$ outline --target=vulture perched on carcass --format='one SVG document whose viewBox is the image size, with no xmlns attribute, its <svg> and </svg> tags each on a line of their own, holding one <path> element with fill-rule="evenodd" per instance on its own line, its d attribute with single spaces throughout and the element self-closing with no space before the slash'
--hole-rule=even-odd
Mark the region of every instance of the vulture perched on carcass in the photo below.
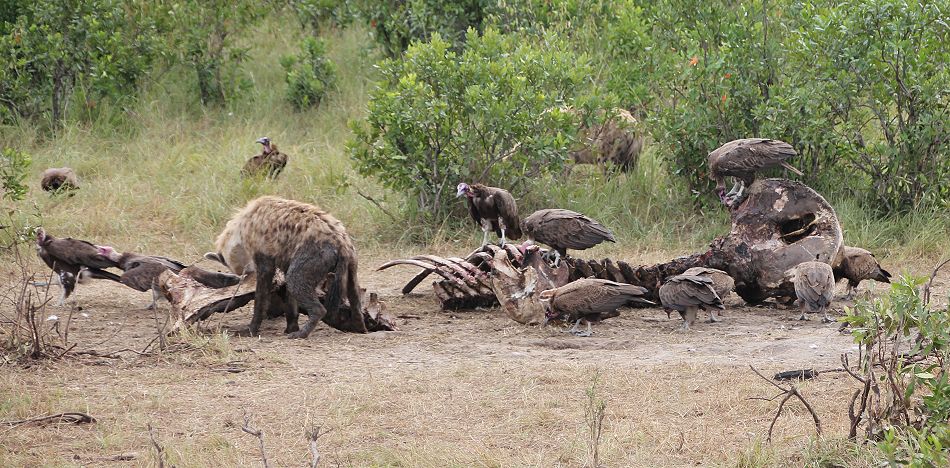
<svg viewBox="0 0 950 468">
<path fill-rule="evenodd" d="M 154 283 L 164 270 L 169 270 L 177 274 L 187 266 L 180 262 L 165 257 L 144 255 L 128 252 L 120 254 L 110 247 L 99 247 L 99 252 L 113 261 L 124 272 L 119 278 L 119 282 L 133 289 L 143 292 L 153 291 L 153 303 L 147 308 L 153 310 L 160 295 L 153 289 Z"/>
<path fill-rule="evenodd" d="M 703 267 L 693 267 L 682 273 L 683 275 L 694 276 L 707 276 L 712 280 L 714 292 L 724 301 L 734 290 L 735 283 L 733 278 L 724 271 L 716 269 Z"/>
<path fill-rule="evenodd" d="M 638 302 L 648 304 L 654 304 L 642 297 L 648 291 L 643 287 L 601 279 L 582 278 L 561 287 L 542 291 L 538 297 L 545 310 L 545 323 L 550 320 L 565 320 L 574 322 L 573 327 L 567 331 L 577 336 L 591 336 L 591 323 L 619 315 L 617 309 L 632 302 Z M 587 331 L 580 331 L 577 327 L 584 320 L 587 324 Z"/>
<path fill-rule="evenodd" d="M 79 188 L 79 181 L 77 176 L 71 168 L 66 167 L 60 168 L 49 168 L 42 173 L 41 180 L 41 188 L 45 191 L 49 192 L 68 191 Z"/>
<path fill-rule="evenodd" d="M 288 156 L 280 152 L 275 144 L 273 144 L 267 136 L 257 139 L 256 142 L 262 144 L 262 153 L 253 157 L 247 161 L 242 170 L 242 174 L 246 177 L 255 177 L 263 175 L 271 179 L 275 179 L 279 175 L 286 165 L 288 161 Z"/>
<path fill-rule="evenodd" d="M 790 144 L 778 140 L 761 138 L 748 138 L 735 140 L 727 143 L 710 153 L 707 158 L 710 177 L 717 181 L 716 192 L 722 202 L 730 207 L 735 206 L 742 200 L 744 190 L 753 183 L 758 171 L 771 168 L 783 167 L 801 176 L 803 173 L 786 162 L 786 160 L 798 154 Z M 725 187 L 725 180 L 726 176 L 732 176 L 736 181 L 732 189 L 726 194 Z"/>
<path fill-rule="evenodd" d="M 529 243 L 540 242 L 550 246 L 554 251 L 554 265 L 558 264 L 561 257 L 566 256 L 566 249 L 584 250 L 595 246 L 605 241 L 616 242 L 612 233 L 598 222 L 582 214 L 567 209 L 542 209 L 531 214 L 522 221 L 522 230 L 525 234 Z"/>
<path fill-rule="evenodd" d="M 668 278 L 660 288 L 658 294 L 664 308 L 678 311 L 684 321 L 682 331 L 688 331 L 691 325 L 695 322 L 699 309 L 710 311 L 710 323 L 719 321 L 715 311 L 725 309 L 721 299 L 717 294 L 713 286 L 713 281 L 709 276 L 689 275 L 682 274 Z"/>
<path fill-rule="evenodd" d="M 890 284 L 891 273 L 883 269 L 872 253 L 862 248 L 843 246 L 834 263 L 833 270 L 835 282 L 843 278 L 848 279 L 848 293 L 845 299 L 852 300 L 855 290 L 862 280 L 874 280 Z"/>
<path fill-rule="evenodd" d="M 834 322 L 827 314 L 827 309 L 833 300 L 835 281 L 832 267 L 825 263 L 814 261 L 808 261 L 800 264 L 786 272 L 786 279 L 793 283 L 795 291 L 801 310 L 800 320 L 807 320 L 805 313 L 823 313 L 823 323 Z"/>
<path fill-rule="evenodd" d="M 37 232 L 36 244 L 38 257 L 55 272 L 53 283 L 61 285 L 62 293 L 58 305 L 63 306 L 67 298 L 72 294 L 77 282 L 81 282 L 87 278 L 107 279 L 119 282 L 119 276 L 102 269 L 119 266 L 115 261 L 99 252 L 100 247 L 88 242 L 71 238 L 56 238 L 46 232 L 41 227 Z M 33 282 L 37 286 L 48 286 L 51 282 Z"/>
<path fill-rule="evenodd" d="M 488 232 L 494 231 L 499 238 L 502 246 L 506 240 L 518 240 L 522 235 L 517 206 L 515 200 L 509 192 L 504 189 L 477 184 L 470 185 L 465 182 L 458 184 L 456 198 L 466 196 L 471 216 L 476 224 L 480 226 L 484 234 L 483 236 L 482 247 L 488 243 Z"/>
</svg>

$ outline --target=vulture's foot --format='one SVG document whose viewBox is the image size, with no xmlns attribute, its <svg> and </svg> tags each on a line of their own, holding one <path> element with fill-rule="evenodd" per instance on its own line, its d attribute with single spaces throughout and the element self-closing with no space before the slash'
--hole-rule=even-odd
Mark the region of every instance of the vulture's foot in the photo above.
<svg viewBox="0 0 950 468">
<path fill-rule="evenodd" d="M 690 331 L 690 326 L 688 322 L 684 321 L 682 325 L 676 330 L 683 333 L 686 333 Z"/>
<path fill-rule="evenodd" d="M 588 337 L 592 336 L 592 331 L 589 327 L 587 330 L 581 331 L 579 330 L 572 333 L 574 336 L 581 337 Z"/>
<path fill-rule="evenodd" d="M 711 310 L 710 315 L 708 322 L 711 323 L 717 323 L 722 321 L 720 316 L 719 318 L 716 311 L 712 311 Z"/>
<path fill-rule="evenodd" d="M 803 313 L 799 316 L 798 320 L 801 321 L 805 321 L 809 320 L 806 316 L 806 315 L 807 314 Z"/>
<path fill-rule="evenodd" d="M 826 314 L 825 314 L 822 319 L 822 323 L 833 323 L 837 321 Z"/>
</svg>

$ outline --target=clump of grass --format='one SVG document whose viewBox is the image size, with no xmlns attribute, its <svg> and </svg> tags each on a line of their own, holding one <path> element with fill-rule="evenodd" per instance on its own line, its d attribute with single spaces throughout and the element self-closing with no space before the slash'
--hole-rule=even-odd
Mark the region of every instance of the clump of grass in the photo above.
<svg viewBox="0 0 950 468">
<path fill-rule="evenodd" d="M 606 414 L 606 402 L 600 395 L 600 371 L 598 370 L 593 374 L 590 385 L 586 390 L 585 421 L 588 427 L 589 433 L 589 437 L 587 443 L 589 462 L 589 466 L 593 468 L 600 468 L 600 449 L 603 433 L 603 425 Z"/>
</svg>

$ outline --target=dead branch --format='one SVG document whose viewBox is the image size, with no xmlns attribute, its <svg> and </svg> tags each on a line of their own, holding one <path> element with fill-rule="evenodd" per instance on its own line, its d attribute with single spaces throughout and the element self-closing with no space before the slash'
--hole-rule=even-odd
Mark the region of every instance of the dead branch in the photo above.
<svg viewBox="0 0 950 468">
<path fill-rule="evenodd" d="M 162 446 L 157 440 L 154 434 L 153 429 L 150 423 L 147 423 L 147 428 L 150 439 L 153 446 L 156 450 L 157 454 L 157 462 L 159 468 L 164 468 L 165 456 L 165 450 Z"/>
<path fill-rule="evenodd" d="M 22 420 L 8 421 L 0 422 L 0 425 L 11 427 L 36 424 L 40 425 L 51 424 L 85 424 L 94 423 L 98 420 L 88 414 L 77 412 L 67 412 L 52 415 L 36 417 Z"/>
<path fill-rule="evenodd" d="M 771 443 L 774 427 L 782 412 L 787 401 L 793 397 L 798 398 L 809 412 L 813 418 L 817 434 L 822 433 L 820 420 L 812 407 L 793 384 L 786 388 L 781 386 L 766 377 L 750 364 L 749 368 L 761 378 L 783 392 L 771 399 L 773 400 L 779 396 L 784 395 L 778 406 L 776 413 L 771 422 L 768 431 L 767 442 Z"/>
<path fill-rule="evenodd" d="M 306 436 L 308 440 L 309 448 L 311 455 L 311 459 L 310 468 L 317 468 L 321 458 L 318 448 L 317 442 L 319 438 L 332 431 L 331 430 L 323 431 L 320 426 L 311 426 L 306 432 Z"/>
<path fill-rule="evenodd" d="M 389 211 L 382 206 L 376 199 L 370 196 L 363 193 L 358 188 L 356 191 L 358 195 L 365 199 L 377 207 L 380 211 L 386 215 L 391 219 L 398 224 L 400 222 L 399 218 L 394 215 Z"/>
<path fill-rule="evenodd" d="M 265 468 L 269 468 L 270 466 L 267 459 L 264 440 L 264 434 L 262 430 L 256 429 L 250 426 L 251 416 L 244 410 L 244 424 L 242 427 L 242 431 L 257 438 L 259 440 L 262 462 L 262 466 Z"/>
<path fill-rule="evenodd" d="M 928 281 L 924 285 L 922 297 L 924 306 L 929 305 L 930 301 L 931 290 L 932 284 L 939 270 L 941 269 L 950 262 L 950 257 L 937 265 L 933 270 L 930 276 Z"/>
</svg>

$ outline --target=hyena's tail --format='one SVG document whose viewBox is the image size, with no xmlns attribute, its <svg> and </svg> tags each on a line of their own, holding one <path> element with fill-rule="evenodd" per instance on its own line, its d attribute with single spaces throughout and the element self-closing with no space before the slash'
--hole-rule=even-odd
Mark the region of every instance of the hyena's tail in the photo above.
<svg viewBox="0 0 950 468">
<path fill-rule="evenodd" d="M 340 277 L 345 279 L 345 287 L 347 296 L 350 306 L 350 314 L 351 322 L 358 332 L 368 333 L 363 316 L 363 311 L 361 301 L 361 290 L 358 282 L 357 271 L 357 263 L 355 257 L 345 262 L 340 262 L 346 264 L 346 268 L 345 275 Z"/>
</svg>

